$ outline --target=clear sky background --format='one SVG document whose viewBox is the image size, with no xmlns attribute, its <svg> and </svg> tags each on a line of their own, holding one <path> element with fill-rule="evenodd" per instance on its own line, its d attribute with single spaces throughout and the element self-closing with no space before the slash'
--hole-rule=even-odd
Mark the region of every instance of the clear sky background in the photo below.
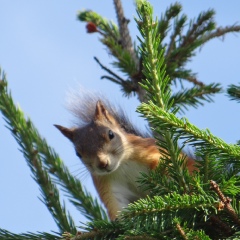
<svg viewBox="0 0 240 240">
<path fill-rule="evenodd" d="M 65 108 L 66 94 L 69 89 L 76 88 L 79 84 L 90 90 L 99 90 L 115 103 L 119 103 L 139 126 L 143 126 L 143 120 L 139 118 L 135 112 L 138 102 L 135 98 L 125 99 L 116 85 L 100 78 L 105 73 L 92 58 L 96 56 L 107 66 L 111 61 L 104 46 L 99 42 L 97 34 L 86 34 L 85 24 L 77 21 L 76 16 L 78 10 L 85 9 L 93 10 L 106 17 L 117 22 L 112 1 L 81 0 L 65 1 L 54 0 L 50 1 L 44 0 L 39 1 L 19 0 L 4 1 L 0 0 L 0 65 L 7 75 L 12 95 L 15 101 L 32 121 L 51 146 L 57 151 L 73 173 L 79 176 L 88 190 L 96 195 L 88 176 L 81 177 L 80 173 L 82 166 L 76 156 L 70 142 L 66 139 L 54 128 L 53 124 L 71 126 L 72 117 Z M 17 233 L 31 231 L 45 231 L 58 230 L 50 214 L 47 209 L 38 198 L 40 194 L 37 184 L 32 180 L 30 171 L 15 141 L 9 132 L 4 126 L 5 122 L 0 115 L 0 227 Z M 189 65 L 198 75 L 198 79 L 206 83 L 220 82 L 224 88 L 230 84 L 236 84 L 240 82 L 240 34 L 228 34 L 223 41 L 216 39 L 206 44 Z M 228 143 L 235 143 L 240 137 L 239 123 L 240 117 L 240 105 L 226 97 L 226 93 L 223 93 L 214 98 L 215 102 L 186 112 L 186 117 L 200 128 L 209 128 L 212 133 L 222 138 Z M 240 24 L 240 0 L 224 1 L 213 0 L 193 1 L 181 1 L 185 13 L 191 18 L 197 16 L 199 12 L 212 8 L 216 10 L 216 20 L 218 24 L 224 26 L 236 23 Z M 123 0 L 126 15 L 131 21 L 129 25 L 132 37 L 136 39 L 137 31 L 133 18 L 136 14 L 133 1 Z M 151 0 L 155 8 L 155 14 L 159 16 L 172 1 Z M 77 225 L 80 225 L 79 221 L 85 221 L 79 212 L 66 203 Z"/>
</svg>

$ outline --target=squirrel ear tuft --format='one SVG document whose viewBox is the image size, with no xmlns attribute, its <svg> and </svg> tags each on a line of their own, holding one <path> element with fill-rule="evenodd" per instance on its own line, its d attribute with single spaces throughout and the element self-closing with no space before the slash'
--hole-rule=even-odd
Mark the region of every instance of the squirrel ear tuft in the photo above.
<svg viewBox="0 0 240 240">
<path fill-rule="evenodd" d="M 60 130 L 61 133 L 71 141 L 73 141 L 74 131 L 71 129 L 69 129 L 65 127 L 58 125 L 54 124 L 55 127 Z"/>
<path fill-rule="evenodd" d="M 102 120 L 103 118 L 107 118 L 108 120 L 108 112 L 107 110 L 100 100 L 98 101 L 97 102 L 95 112 L 94 118 L 96 119 L 94 120 Z"/>
<path fill-rule="evenodd" d="M 112 114 L 108 112 L 108 111 L 100 100 L 98 101 L 97 101 L 95 113 L 94 118 L 94 120 L 104 121 L 104 120 L 112 124 L 117 124 L 117 122 Z"/>
</svg>

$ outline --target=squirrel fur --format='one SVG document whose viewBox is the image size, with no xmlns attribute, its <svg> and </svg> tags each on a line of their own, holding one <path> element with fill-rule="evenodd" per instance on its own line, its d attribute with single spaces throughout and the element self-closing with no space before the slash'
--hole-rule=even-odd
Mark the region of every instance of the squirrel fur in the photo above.
<svg viewBox="0 0 240 240">
<path fill-rule="evenodd" d="M 77 155 L 89 171 L 96 189 L 108 212 L 109 218 L 113 221 L 117 216 L 118 212 L 129 204 L 141 198 L 146 197 L 147 193 L 142 191 L 137 181 L 140 176 L 140 172 L 147 173 L 157 167 L 161 155 L 155 142 L 155 139 L 148 137 L 144 134 L 140 133 L 130 122 L 122 110 L 116 110 L 108 101 L 100 99 L 94 95 L 83 98 L 81 102 L 75 103 L 71 109 L 78 119 L 78 126 L 71 128 L 67 128 L 59 125 L 55 125 L 61 132 L 65 136 L 73 143 Z M 190 173 L 194 170 L 194 162 L 191 158 L 187 158 L 187 166 Z"/>
</svg>

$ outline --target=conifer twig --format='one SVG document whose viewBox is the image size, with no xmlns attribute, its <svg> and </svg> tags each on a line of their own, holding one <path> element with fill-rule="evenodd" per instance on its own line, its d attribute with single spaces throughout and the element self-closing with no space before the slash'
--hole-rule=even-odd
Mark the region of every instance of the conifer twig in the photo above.
<svg viewBox="0 0 240 240">
<path fill-rule="evenodd" d="M 180 234 L 184 240 L 187 240 L 188 238 L 186 235 L 185 231 L 183 229 L 179 223 L 177 223 L 176 226 L 177 229 Z"/>
<path fill-rule="evenodd" d="M 121 39 L 120 40 L 122 47 L 130 53 L 137 67 L 138 65 L 138 60 L 135 52 L 133 46 L 131 37 L 129 32 L 128 25 L 129 20 L 128 20 L 125 18 L 122 5 L 121 0 L 114 0 L 114 4 L 117 17 L 120 34 Z"/>
<path fill-rule="evenodd" d="M 114 78 L 109 76 L 104 76 L 106 75 L 101 76 L 101 79 L 107 79 L 121 86 L 124 91 L 125 94 L 127 95 L 127 94 L 132 92 L 136 92 L 139 87 L 136 87 L 135 83 L 133 81 L 127 80 L 122 79 L 122 78 L 105 66 L 97 59 L 99 58 L 94 57 L 94 59 L 101 67 L 103 69 L 110 74 L 114 76 Z"/>
<path fill-rule="evenodd" d="M 47 173 L 43 173 L 50 179 L 42 182 L 47 183 L 51 183 L 51 178 L 47 175 L 50 173 L 57 177 L 55 181 L 63 187 L 67 192 L 71 202 L 89 219 L 107 219 L 107 215 L 97 200 L 94 200 L 88 192 L 84 190 L 79 180 L 72 176 L 67 168 L 59 157 L 51 147 L 47 144 L 46 140 L 41 137 L 39 133 L 30 120 L 31 119 L 26 120 L 21 110 L 15 106 L 10 93 L 7 88 L 7 81 L 4 73 L 0 85 L 0 109 L 3 114 L 8 125 L 18 143 L 23 150 L 24 155 L 33 173 L 37 174 L 37 173 L 34 167 L 43 165 L 43 170 Z M 46 191 L 46 199 L 52 196 L 53 198 L 56 193 L 55 201 L 51 200 L 50 202 L 57 203 L 57 188 L 56 191 Z M 64 230 L 69 230 L 66 226 Z M 53 196 L 49 193 L 53 192 Z M 59 214 L 62 212 L 58 210 Z M 36 180 L 38 177 L 36 174 Z M 46 203 L 47 206 L 47 199 Z"/>
<path fill-rule="evenodd" d="M 231 100 L 237 100 L 235 101 L 240 102 L 240 86 L 238 85 L 237 85 L 232 84 L 228 86 L 227 92 Z"/>
<path fill-rule="evenodd" d="M 184 77 L 186 78 L 182 78 L 192 83 L 201 87 L 203 87 L 205 84 L 202 82 L 198 80 L 197 79 L 196 77 L 188 76 Z"/>
<path fill-rule="evenodd" d="M 175 49 L 176 45 L 176 38 L 180 33 L 181 35 L 182 28 L 183 28 L 185 23 L 187 19 L 187 17 L 188 16 L 184 15 L 178 20 L 177 19 L 177 23 L 174 26 L 174 30 L 170 38 L 170 44 L 169 42 L 168 47 L 166 51 L 166 56 L 165 54 L 166 59 L 170 56 L 171 52 Z"/>
<path fill-rule="evenodd" d="M 46 232 L 40 233 L 40 232 L 36 234 L 34 233 L 29 232 L 25 233 L 18 234 L 12 233 L 4 229 L 1 229 L 0 227 L 0 239 L 3 240 L 62 240 L 62 237 L 59 235 L 55 235 L 48 233 L 44 233 Z"/>
<path fill-rule="evenodd" d="M 219 226 L 218 227 L 223 234 L 223 232 L 228 236 L 230 236 L 233 232 L 233 228 L 232 230 L 230 226 L 226 224 L 226 222 L 221 221 L 218 216 L 214 215 L 211 215 L 209 218 L 213 224 L 217 225 L 215 226 Z"/>
<path fill-rule="evenodd" d="M 221 139 L 211 134 L 209 130 L 201 130 L 192 124 L 185 118 L 180 119 L 176 117 L 174 113 L 167 112 L 161 108 L 157 107 L 156 105 L 151 102 L 148 104 L 143 103 L 138 109 L 142 113 L 147 117 L 150 122 L 154 122 L 158 121 L 159 126 L 161 126 L 161 129 L 164 128 L 167 130 L 172 131 L 174 130 L 176 134 L 180 136 L 180 138 L 188 138 L 187 142 L 191 142 L 193 145 L 193 142 L 197 142 L 201 141 L 201 143 L 196 146 L 200 148 L 205 152 L 212 152 L 215 150 L 222 153 L 228 156 L 228 158 L 231 156 L 236 159 L 240 159 L 240 146 L 226 143 Z"/>
<path fill-rule="evenodd" d="M 237 214 L 233 208 L 232 209 L 231 202 L 232 201 L 229 197 L 225 197 L 221 190 L 219 186 L 215 181 L 211 180 L 210 181 L 210 185 L 212 190 L 216 192 L 219 198 L 224 205 L 224 209 L 228 212 L 234 222 L 239 226 L 240 226 L 240 220 Z"/>
<path fill-rule="evenodd" d="M 215 30 L 215 31 L 205 35 L 205 36 L 202 37 L 202 42 L 205 43 L 210 40 L 217 37 L 225 37 L 223 36 L 227 34 L 227 33 L 234 32 L 232 33 L 236 32 L 240 32 L 240 26 L 238 25 L 234 25 L 236 26 L 232 26 L 220 27 Z"/>
<path fill-rule="evenodd" d="M 173 107 L 179 107 L 180 111 L 183 111 L 183 107 L 185 110 L 189 106 L 196 107 L 199 105 L 203 105 L 203 101 L 207 102 L 211 102 L 212 100 L 212 95 L 216 93 L 220 93 L 222 89 L 221 88 L 219 84 L 208 84 L 210 85 L 205 85 L 201 87 L 195 86 L 192 88 L 180 90 L 180 91 L 172 95 L 170 99 L 174 101 L 173 103 Z"/>
<path fill-rule="evenodd" d="M 180 12 L 182 8 L 182 6 L 177 2 L 175 3 L 170 5 L 170 7 L 166 9 L 165 13 L 163 14 L 159 22 L 158 23 L 158 31 L 161 38 L 161 41 L 163 41 L 163 40 L 166 36 L 167 35 L 170 23 L 170 20 L 176 17 Z M 172 43 L 171 46 L 173 45 Z"/>
<path fill-rule="evenodd" d="M 32 122 L 28 119 L 26 120 L 22 111 L 14 105 L 13 99 L 7 89 L 7 84 L 6 77 L 4 73 L 2 74 L 0 68 L 0 75 L 2 78 L 0 84 L 0 110 L 3 114 L 8 125 L 9 130 L 13 133 L 13 135 L 20 146 L 27 163 L 33 175 L 34 180 L 39 184 L 41 190 L 42 196 L 41 201 L 45 204 L 49 211 L 52 215 L 60 231 L 68 230 L 69 232 L 76 233 L 76 228 L 72 218 L 66 211 L 65 206 L 60 203 L 60 199 L 59 192 L 57 188 L 53 183 L 48 173 L 44 167 L 42 163 L 42 159 L 44 158 L 41 153 L 38 149 L 38 147 L 42 142 L 38 137 L 37 130 L 33 126 Z M 38 139 L 36 142 L 36 138 Z"/>
<path fill-rule="evenodd" d="M 125 235 L 124 240 L 155 240 L 157 239 L 146 235 L 141 235 L 143 236 L 126 236 Z"/>
<path fill-rule="evenodd" d="M 118 84 L 122 85 L 122 84 L 124 81 L 124 79 L 123 79 L 119 76 L 116 74 L 111 70 L 102 64 L 97 57 L 94 57 L 94 60 L 99 64 L 102 69 L 103 69 L 111 75 L 115 77 L 115 81 L 112 81 Z"/>
</svg>

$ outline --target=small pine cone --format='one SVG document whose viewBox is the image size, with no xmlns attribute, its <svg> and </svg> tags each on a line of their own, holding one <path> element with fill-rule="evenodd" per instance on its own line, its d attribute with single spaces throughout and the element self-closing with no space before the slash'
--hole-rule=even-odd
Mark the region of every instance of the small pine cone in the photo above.
<svg viewBox="0 0 240 240">
<path fill-rule="evenodd" d="M 86 26 L 87 32 L 87 33 L 91 33 L 98 32 L 97 26 L 92 22 L 88 22 Z"/>
</svg>

